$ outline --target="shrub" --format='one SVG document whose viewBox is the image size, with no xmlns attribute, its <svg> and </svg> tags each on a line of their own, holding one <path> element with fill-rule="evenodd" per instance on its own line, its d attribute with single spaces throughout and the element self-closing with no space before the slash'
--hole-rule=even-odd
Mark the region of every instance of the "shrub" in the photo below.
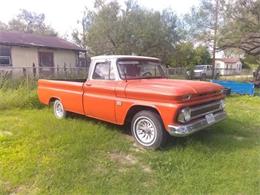
<svg viewBox="0 0 260 195">
<path fill-rule="evenodd" d="M 35 89 L 37 85 L 36 86 L 37 80 L 33 79 L 19 78 L 21 79 L 12 79 L 8 78 L 10 79 L 3 77 L 2 78 L 0 74 L 0 89 L 6 90 L 11 89 L 25 88 L 30 89 Z"/>
<path fill-rule="evenodd" d="M 39 102 L 37 95 L 36 89 L 30 89 L 26 87 L 22 86 L 17 87 L 19 88 L 14 89 L 8 88 L 10 89 L 0 89 L 0 110 L 14 108 L 41 108 L 41 104 Z"/>
</svg>

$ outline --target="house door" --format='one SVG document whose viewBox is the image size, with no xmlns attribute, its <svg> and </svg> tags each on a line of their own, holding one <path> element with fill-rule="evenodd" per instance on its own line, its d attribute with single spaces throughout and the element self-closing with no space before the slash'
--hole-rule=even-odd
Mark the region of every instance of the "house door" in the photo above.
<svg viewBox="0 0 260 195">
<path fill-rule="evenodd" d="M 38 53 L 39 59 L 39 73 L 40 77 L 52 76 L 54 73 L 54 57 L 53 52 L 40 52 Z"/>
</svg>

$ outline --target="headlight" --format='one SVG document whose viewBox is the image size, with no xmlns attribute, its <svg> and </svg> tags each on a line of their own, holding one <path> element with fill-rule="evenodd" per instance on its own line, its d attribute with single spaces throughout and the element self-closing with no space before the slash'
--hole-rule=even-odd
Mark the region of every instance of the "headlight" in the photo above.
<svg viewBox="0 0 260 195">
<path fill-rule="evenodd" d="M 190 121 L 191 117 L 191 110 L 188 106 L 187 108 L 183 108 L 180 112 L 178 116 L 178 121 L 182 123 Z"/>
<path fill-rule="evenodd" d="M 224 100 L 220 100 L 220 106 L 223 110 L 225 108 L 225 104 Z"/>
</svg>

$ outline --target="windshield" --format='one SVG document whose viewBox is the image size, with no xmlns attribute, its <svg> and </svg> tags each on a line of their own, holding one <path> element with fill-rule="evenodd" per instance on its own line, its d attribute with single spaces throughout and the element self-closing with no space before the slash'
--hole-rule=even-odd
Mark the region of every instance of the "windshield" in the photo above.
<svg viewBox="0 0 260 195">
<path fill-rule="evenodd" d="M 118 61 L 118 66 L 119 72 L 121 79 L 141 79 L 146 78 L 144 79 L 153 78 L 165 78 L 166 76 L 159 62 L 160 61 L 155 61 L 147 59 L 122 59 Z"/>
<path fill-rule="evenodd" d="M 202 65 L 197 65 L 196 67 L 195 65 L 195 70 L 202 70 L 206 67 Z"/>
</svg>

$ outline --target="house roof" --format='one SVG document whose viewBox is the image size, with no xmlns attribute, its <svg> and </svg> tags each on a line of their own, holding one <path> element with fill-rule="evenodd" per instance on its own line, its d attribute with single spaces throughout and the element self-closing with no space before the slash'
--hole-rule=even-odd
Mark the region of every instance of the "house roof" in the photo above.
<svg viewBox="0 0 260 195">
<path fill-rule="evenodd" d="M 2 44 L 14 46 L 23 46 L 38 47 L 49 48 L 60 49 L 71 50 L 80 51 L 84 51 L 86 50 L 70 42 L 55 36 L 40 35 L 29 33 L 18 32 L 14 31 L 8 32 L 4 31 L 0 31 L 0 44 Z"/>
<path fill-rule="evenodd" d="M 217 58 L 216 60 L 222 61 L 226 63 L 235 63 L 240 61 L 240 58 L 236 58 L 234 57 L 232 58 Z"/>
</svg>

